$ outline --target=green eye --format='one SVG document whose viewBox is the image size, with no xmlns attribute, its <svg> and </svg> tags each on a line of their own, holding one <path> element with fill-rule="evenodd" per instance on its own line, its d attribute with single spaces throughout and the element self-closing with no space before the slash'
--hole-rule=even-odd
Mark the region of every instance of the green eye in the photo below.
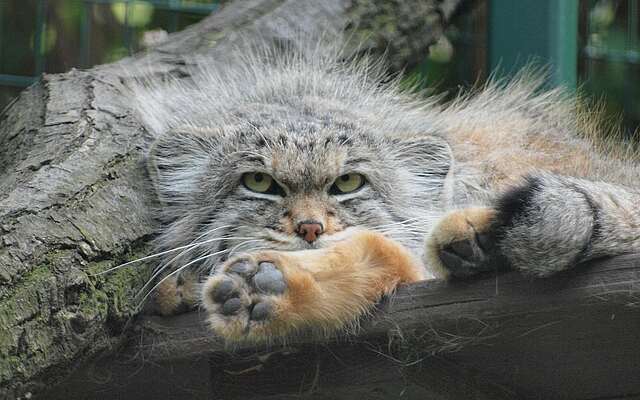
<svg viewBox="0 0 640 400">
<path fill-rule="evenodd" d="M 365 182 L 365 178 L 360 174 L 354 173 L 350 173 L 341 176 L 336 179 L 330 190 L 330 194 L 345 194 L 353 192 L 359 189 L 363 186 Z"/>
<path fill-rule="evenodd" d="M 242 175 L 242 181 L 245 187 L 252 191 L 260 193 L 268 193 L 274 184 L 273 178 L 269 175 L 264 173 L 258 172 L 252 172 L 250 173 L 246 173 Z"/>
</svg>

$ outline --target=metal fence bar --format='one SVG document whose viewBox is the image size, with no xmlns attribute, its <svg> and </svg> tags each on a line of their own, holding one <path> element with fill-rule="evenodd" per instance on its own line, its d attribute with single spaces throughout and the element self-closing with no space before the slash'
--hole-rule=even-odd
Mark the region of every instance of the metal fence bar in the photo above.
<svg viewBox="0 0 640 400">
<path fill-rule="evenodd" d="M 130 5 L 132 0 L 125 0 L 125 10 L 124 17 L 123 32 L 124 44 L 128 54 L 130 55 L 133 53 L 132 48 L 132 33 L 129 24 L 129 20 L 131 8 Z"/>
<path fill-rule="evenodd" d="M 41 0 L 37 2 L 36 21 L 36 28 L 34 40 L 35 71 L 36 76 L 38 76 L 44 72 L 45 63 L 44 48 L 46 45 L 46 0 Z"/>
<path fill-rule="evenodd" d="M 177 13 L 171 13 L 168 32 L 174 32 L 178 30 L 178 17 Z M 171 7 L 175 7 L 179 5 L 178 1 L 180 0 L 169 0 L 168 6 Z"/>
<path fill-rule="evenodd" d="M 170 0 L 145 0 L 145 2 L 149 3 L 158 9 L 172 11 L 201 14 L 208 14 L 218 9 L 219 5 L 217 2 L 208 4 L 194 3 L 180 3 Z M 99 4 L 110 4 L 118 2 L 128 2 L 132 0 L 85 0 L 88 2 Z"/>
<path fill-rule="evenodd" d="M 491 0 L 489 4 L 489 71 L 496 71 L 501 75 L 510 75 L 532 62 L 549 66 L 551 84 L 565 86 L 572 89 L 576 87 L 577 77 L 577 62 L 578 50 L 577 46 L 578 24 L 578 0 Z"/>
<path fill-rule="evenodd" d="M 634 5 L 637 5 L 638 0 L 627 0 L 627 28 L 625 42 L 625 52 L 628 58 L 634 48 L 635 41 L 637 30 L 637 9 L 635 14 L 634 11 Z M 625 114 L 630 112 L 631 107 L 633 103 L 633 90 L 631 85 L 624 85 L 623 94 L 623 107 Z M 625 81 L 630 82 L 632 81 L 632 63 L 627 62 L 624 67 L 623 72 Z M 640 61 L 640 51 L 635 55 L 639 56 L 636 61 Z"/>
<path fill-rule="evenodd" d="M 35 77 L 29 76 L 23 76 L 4 74 L 0 74 L 0 85 L 9 86 L 21 87 L 25 87 L 30 85 L 39 78 Z"/>
<path fill-rule="evenodd" d="M 627 49 L 634 50 L 632 49 L 637 49 L 640 40 L 639 23 L 638 19 L 640 14 L 640 1 L 636 0 L 627 0 L 628 9 L 627 34 Z"/>
<path fill-rule="evenodd" d="M 1 1 L 0 2 L 0 37 L 2 37 L 3 33 L 4 25 L 3 27 L 4 14 L 5 2 Z M 1 45 L 1 42 L 0 44 L 0 60 L 3 56 L 3 53 Z"/>
<path fill-rule="evenodd" d="M 554 64 L 554 73 L 556 81 L 570 88 L 575 88 L 577 85 L 578 34 L 578 0 L 556 0 L 551 2 L 550 25 L 550 44 L 549 55 Z"/>
<path fill-rule="evenodd" d="M 81 3 L 82 10 L 81 11 L 82 15 L 80 23 L 80 61 L 81 67 L 85 68 L 89 66 L 90 54 L 89 55 L 91 39 L 90 37 L 91 33 L 91 21 L 93 5 L 89 4 L 87 0 L 83 0 Z"/>
<path fill-rule="evenodd" d="M 35 21 L 36 25 L 34 40 L 35 76 L 25 76 L 6 74 L 0 74 L 0 85 L 22 87 L 30 86 L 45 70 L 46 64 L 46 56 L 44 51 L 46 47 L 46 29 L 47 23 L 46 19 L 49 0 L 37 0 L 36 16 Z M 130 55 L 133 51 L 133 32 L 129 22 L 131 4 L 137 0 L 82 0 L 81 4 L 82 10 L 82 15 L 80 23 L 80 67 L 90 67 L 91 53 L 91 42 L 92 12 L 94 4 L 111 4 L 119 2 L 125 2 L 124 42 Z M 220 5 L 216 2 L 208 4 L 196 3 L 186 3 L 180 0 L 144 0 L 146 3 L 150 3 L 154 8 L 173 12 L 170 19 L 169 31 L 175 31 L 178 27 L 178 13 L 200 14 L 205 15 L 217 10 Z M 0 33 L 2 28 L 1 24 L 3 20 L 4 2 L 0 0 Z"/>
</svg>

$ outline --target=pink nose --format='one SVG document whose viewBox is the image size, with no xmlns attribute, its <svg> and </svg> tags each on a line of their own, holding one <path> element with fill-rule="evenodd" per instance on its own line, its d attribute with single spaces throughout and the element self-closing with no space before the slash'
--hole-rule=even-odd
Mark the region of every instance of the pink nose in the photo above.
<svg viewBox="0 0 640 400">
<path fill-rule="evenodd" d="M 296 231 L 299 236 L 309 243 L 314 242 L 317 238 L 319 236 L 323 233 L 323 225 L 316 221 L 304 221 L 299 223 Z"/>
</svg>

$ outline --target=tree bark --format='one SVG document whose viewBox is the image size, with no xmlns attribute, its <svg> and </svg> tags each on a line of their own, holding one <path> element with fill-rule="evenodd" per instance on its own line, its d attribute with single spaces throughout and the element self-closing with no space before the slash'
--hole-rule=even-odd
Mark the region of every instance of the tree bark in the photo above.
<svg viewBox="0 0 640 400">
<path fill-rule="evenodd" d="M 155 74 L 189 74 L 184 66 L 194 63 L 194 56 L 208 54 L 221 61 L 249 38 L 261 37 L 265 40 L 292 40 L 301 32 L 347 32 L 347 36 L 365 44 L 353 51 L 388 52 L 391 70 L 414 66 L 427 54 L 428 48 L 440 35 L 460 0 L 369 1 L 363 0 L 247 0 L 232 2 L 200 23 L 170 37 L 168 41 L 143 53 L 113 64 L 100 66 L 85 71 L 73 70 L 65 74 L 47 75 L 25 91 L 3 111 L 0 119 L 0 398 L 14 398 L 38 392 L 67 375 L 73 367 L 99 352 L 116 350 L 122 342 L 126 329 L 136 312 L 135 292 L 149 276 L 149 266 L 140 264 L 105 274 L 99 274 L 116 265 L 148 254 L 157 225 L 150 212 L 157 204 L 144 169 L 144 150 L 151 139 L 131 110 L 123 93 L 124 82 L 143 68 Z"/>
<path fill-rule="evenodd" d="M 48 394 L 50 400 L 99 398 L 103 392 L 121 400 L 172 398 L 243 400 L 291 399 L 372 400 L 378 399 L 493 400 L 537 399 L 640 399 L 640 336 L 637 331 L 640 326 L 640 253 L 595 261 L 548 279 L 532 279 L 515 272 L 460 282 L 429 281 L 399 288 L 395 295 L 381 304 L 374 317 L 363 322 L 357 336 L 344 340 L 321 342 L 301 338 L 282 347 L 236 347 L 232 353 L 209 332 L 200 313 L 192 313 L 171 317 L 144 316 L 121 351 L 93 360 Z"/>
</svg>

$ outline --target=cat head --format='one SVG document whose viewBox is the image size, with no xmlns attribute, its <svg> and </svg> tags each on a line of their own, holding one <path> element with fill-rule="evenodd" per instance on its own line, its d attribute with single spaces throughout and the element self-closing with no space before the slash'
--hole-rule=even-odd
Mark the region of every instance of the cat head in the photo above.
<svg viewBox="0 0 640 400">
<path fill-rule="evenodd" d="M 401 91 L 395 83 L 380 84 L 379 77 L 369 66 L 351 62 L 345 63 L 314 54 L 278 56 L 270 53 L 268 63 L 254 56 L 230 65 L 202 64 L 202 71 L 195 73 L 188 83 L 160 84 L 138 88 L 134 99 L 146 125 L 157 137 L 148 154 L 149 169 L 162 205 L 160 216 L 166 224 L 159 241 L 163 250 L 196 244 L 183 252 L 187 260 L 207 270 L 219 263 L 221 258 L 256 249 L 297 250 L 323 247 L 357 229 L 378 230 L 414 249 L 421 249 L 423 238 L 433 221 L 441 212 L 451 174 L 451 150 L 430 121 L 430 113 L 436 113 L 432 104 Z"/>
<path fill-rule="evenodd" d="M 440 211 L 450 164 L 449 148 L 441 138 L 427 135 L 384 135 L 353 115 L 330 115 L 302 113 L 290 108 L 272 124 L 247 119 L 233 126 L 215 129 L 186 127 L 168 132 L 156 141 L 149 154 L 150 171 L 163 206 L 161 212 L 167 224 L 163 238 L 165 247 L 171 248 L 205 241 L 194 254 L 224 256 L 254 249 L 300 250 L 323 247 L 358 228 L 378 230 L 411 247 L 419 248 L 431 216 Z"/>
</svg>

